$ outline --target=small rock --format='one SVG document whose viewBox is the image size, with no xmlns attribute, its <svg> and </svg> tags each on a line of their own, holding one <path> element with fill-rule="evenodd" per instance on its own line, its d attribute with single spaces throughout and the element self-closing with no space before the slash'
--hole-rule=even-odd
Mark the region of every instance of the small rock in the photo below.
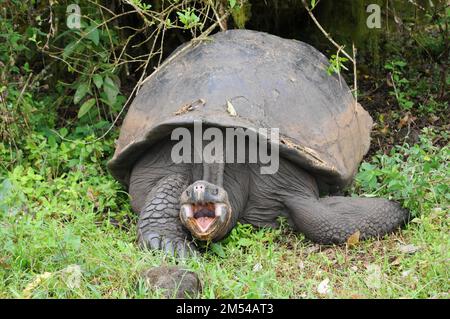
<svg viewBox="0 0 450 319">
<path fill-rule="evenodd" d="M 253 272 L 260 272 L 258 271 L 262 270 L 263 267 L 262 266 L 260 263 L 256 263 L 258 264 L 255 264 L 253 268 Z"/>
<path fill-rule="evenodd" d="M 382 275 L 380 266 L 373 264 L 369 264 L 366 270 L 367 276 L 365 280 L 365 282 L 368 287 L 368 288 L 375 289 L 380 289 L 381 287 L 381 279 Z"/>
<path fill-rule="evenodd" d="M 331 294 L 332 291 L 330 285 L 329 287 L 330 280 L 327 278 L 326 278 L 319 284 L 317 288 L 317 292 L 322 295 L 327 295 Z"/>
<path fill-rule="evenodd" d="M 320 246 L 318 245 L 315 245 L 311 246 L 307 248 L 306 248 L 305 252 L 307 253 L 305 254 L 310 254 L 316 252 L 320 250 Z"/>
<path fill-rule="evenodd" d="M 391 263 L 390 265 L 393 266 L 397 266 L 401 263 L 401 259 L 399 258 L 395 258 Z"/>
<path fill-rule="evenodd" d="M 408 254 L 413 254 L 417 252 L 420 248 L 414 245 L 410 244 L 408 245 L 400 245 L 398 248 L 398 249 L 401 253 Z"/>
<path fill-rule="evenodd" d="M 141 275 L 148 287 L 153 290 L 157 289 L 161 289 L 166 298 L 174 298 L 181 299 L 189 297 L 196 298 L 201 291 L 201 283 L 197 274 L 191 271 L 175 266 L 160 266 L 144 271 Z"/>
<path fill-rule="evenodd" d="M 403 271 L 401 274 L 401 275 L 403 278 L 407 277 L 412 273 L 412 269 L 408 269 L 410 270 Z"/>
<path fill-rule="evenodd" d="M 76 265 L 70 265 L 63 269 L 62 272 L 65 281 L 69 289 L 76 289 L 80 288 L 82 275 L 81 267 L 79 265 L 75 264 Z"/>
</svg>

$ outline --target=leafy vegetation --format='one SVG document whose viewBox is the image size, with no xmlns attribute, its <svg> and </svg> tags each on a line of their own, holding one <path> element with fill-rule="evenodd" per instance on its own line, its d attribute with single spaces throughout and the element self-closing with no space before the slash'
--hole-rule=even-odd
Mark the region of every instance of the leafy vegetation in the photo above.
<svg viewBox="0 0 450 319">
<path fill-rule="evenodd" d="M 136 246 L 136 217 L 130 208 L 128 194 L 106 169 L 106 162 L 112 155 L 126 96 L 132 96 L 133 88 L 127 83 L 137 84 L 179 44 L 179 37 L 186 40 L 201 34 L 218 21 L 214 13 L 235 16 L 246 4 L 242 1 L 211 2 L 201 7 L 194 1 L 167 1 L 166 6 L 155 0 L 151 6 L 145 1 L 119 1 L 117 8 L 105 7 L 94 1 L 79 1 L 83 14 L 81 29 L 68 29 L 63 20 L 55 23 L 55 17 L 65 11 L 64 6 L 0 0 L 2 6 L 0 28 L 0 298 L 144 298 L 161 296 L 159 291 L 149 291 L 139 277 L 141 271 L 153 266 L 180 262 L 160 253 L 141 250 Z M 377 123 L 371 153 L 362 164 L 348 195 L 385 197 L 399 201 L 413 213 L 411 223 L 402 231 L 386 237 L 363 242 L 353 241 L 343 246 L 319 246 L 292 232 L 283 219 L 279 229 L 256 229 L 248 225 L 238 225 L 224 241 L 204 247 L 205 254 L 181 262 L 188 268 L 198 273 L 203 283 L 202 298 L 449 298 L 449 231 L 450 173 L 449 168 L 448 101 L 441 91 L 445 48 L 439 29 L 446 27 L 443 15 L 431 14 L 428 21 L 433 27 L 417 36 L 422 46 L 386 43 L 387 58 L 382 75 L 368 74 L 367 79 L 377 78 L 365 86 L 362 67 L 361 104 L 366 105 Z M 128 15 L 137 18 L 138 25 L 121 19 Z M 335 68 L 346 62 L 335 56 Z M 148 32 L 148 40 L 139 37 L 139 32 Z M 370 86 L 373 82 L 377 85 L 376 93 Z M 314 11 L 321 9 L 317 0 Z"/>
<path fill-rule="evenodd" d="M 403 232 L 378 240 L 372 240 L 347 247 L 321 246 L 314 245 L 290 231 L 283 221 L 281 229 L 255 229 L 248 225 L 239 225 L 224 242 L 211 245 L 202 256 L 184 261 L 187 267 L 199 273 L 204 285 L 203 298 L 330 297 L 361 298 L 366 297 L 428 297 L 447 298 L 448 288 L 449 229 L 448 220 L 449 195 L 448 147 L 438 148 L 432 144 L 434 133 L 425 131 L 421 137 L 421 144 L 394 148 L 390 155 L 377 155 L 373 160 L 362 165 L 352 192 L 367 196 L 385 196 L 402 201 L 416 216 Z M 135 217 L 130 209 L 127 196 L 105 170 L 105 161 L 111 152 L 112 144 L 107 141 L 98 142 L 87 147 L 82 143 L 77 144 L 60 141 L 49 142 L 47 138 L 32 135 L 27 141 L 23 161 L 6 174 L 0 190 L 2 212 L 0 216 L 0 246 L 3 247 L 0 262 L 0 297 L 67 298 L 124 298 L 158 297 L 158 292 L 148 291 L 138 277 L 140 271 L 155 265 L 176 263 L 170 257 L 139 250 L 135 244 Z M 329 289 L 319 291 L 318 287 L 327 278 Z M 87 137 L 85 141 L 92 141 L 92 137 Z"/>
</svg>

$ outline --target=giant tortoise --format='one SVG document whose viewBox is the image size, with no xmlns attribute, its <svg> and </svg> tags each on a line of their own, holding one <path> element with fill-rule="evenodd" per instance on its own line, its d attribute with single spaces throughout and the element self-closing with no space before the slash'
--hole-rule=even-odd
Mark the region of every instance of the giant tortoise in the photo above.
<svg viewBox="0 0 450 319">
<path fill-rule="evenodd" d="M 203 41 L 181 46 L 144 84 L 130 107 L 122 126 L 115 153 L 108 165 L 113 176 L 128 187 L 133 210 L 139 215 L 138 228 L 138 242 L 146 247 L 183 255 L 196 251 L 192 236 L 202 240 L 217 241 L 227 235 L 238 222 L 264 227 L 276 227 L 278 216 L 285 216 L 294 229 L 314 242 L 326 244 L 343 243 L 353 234 L 359 231 L 361 238 L 381 236 L 395 230 L 408 220 L 409 213 L 395 202 L 380 198 L 360 198 L 337 196 L 352 180 L 364 155 L 368 152 L 372 118 L 354 99 L 348 86 L 340 76 L 327 74 L 328 63 L 326 57 L 309 45 L 299 41 L 285 39 L 265 33 L 247 30 L 230 30 L 217 33 Z M 203 129 L 214 128 L 225 135 L 229 129 L 237 135 L 244 135 L 244 150 L 238 144 L 222 143 L 224 149 L 211 151 L 211 158 L 198 156 L 206 146 L 208 138 L 196 133 L 196 123 Z M 278 168 L 275 172 L 263 174 L 261 169 L 264 165 L 259 158 L 255 161 L 248 160 L 250 152 L 248 145 L 258 137 L 257 149 L 267 142 L 266 146 L 272 155 L 279 151 Z M 195 136 L 189 140 L 191 147 L 183 150 L 189 161 L 174 159 L 174 148 L 179 147 L 180 135 L 176 140 L 173 133 L 178 128 L 183 128 Z M 244 153 L 244 161 L 235 161 L 239 154 L 229 159 L 224 154 L 229 151 L 228 147 L 233 147 L 236 152 Z M 268 134 L 278 128 L 278 138 Z M 195 146 L 198 137 L 202 141 Z"/>
</svg>

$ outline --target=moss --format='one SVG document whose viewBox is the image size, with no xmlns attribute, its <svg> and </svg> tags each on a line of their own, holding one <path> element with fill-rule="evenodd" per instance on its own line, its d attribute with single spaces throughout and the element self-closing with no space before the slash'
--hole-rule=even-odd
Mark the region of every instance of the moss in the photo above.
<svg viewBox="0 0 450 319">
<path fill-rule="evenodd" d="M 241 29 L 245 28 L 247 21 L 249 21 L 252 15 L 251 8 L 251 3 L 250 3 L 246 1 L 241 4 L 242 5 L 237 5 L 233 8 L 232 13 L 232 15 L 233 21 L 237 28 Z"/>
</svg>

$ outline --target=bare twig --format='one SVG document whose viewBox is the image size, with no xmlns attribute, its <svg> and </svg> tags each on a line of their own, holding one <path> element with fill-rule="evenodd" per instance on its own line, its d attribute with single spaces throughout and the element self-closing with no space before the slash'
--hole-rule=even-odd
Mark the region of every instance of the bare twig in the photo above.
<svg viewBox="0 0 450 319">
<path fill-rule="evenodd" d="M 171 62 L 180 55 L 186 51 L 194 45 L 199 41 L 205 40 L 210 33 L 219 25 L 221 21 L 227 18 L 229 14 L 229 12 L 228 12 L 218 20 L 199 36 L 198 37 L 191 40 L 191 42 L 186 45 L 181 49 L 163 62 L 155 71 L 142 81 L 142 85 L 143 84 L 153 77 L 160 70 Z"/>
<path fill-rule="evenodd" d="M 124 111 L 134 96 L 139 90 L 142 85 L 153 76 L 160 70 L 167 65 L 172 61 L 178 56 L 199 41 L 205 40 L 210 33 L 221 24 L 219 23 L 229 16 L 230 12 L 228 10 L 227 12 L 199 36 L 191 40 L 192 41 L 168 59 L 163 62 L 155 71 L 144 79 L 145 72 L 148 64 L 151 58 L 150 54 L 140 78 L 138 82 L 133 89 L 131 93 L 113 122 L 104 134 L 99 137 L 93 141 L 84 143 L 87 144 L 91 144 L 96 142 L 106 137 L 113 128 Z M 58 132 L 54 131 L 61 139 L 71 141 L 61 136 Z M 155 44 L 158 37 L 159 32 L 155 37 Z M 153 46 L 152 52 L 154 48 Z"/>
<path fill-rule="evenodd" d="M 33 75 L 31 72 L 25 82 L 24 86 L 23 86 L 21 91 L 16 101 L 15 106 L 15 107 L 22 115 L 26 126 L 29 128 L 29 127 L 26 114 L 23 113 L 20 106 L 21 101 L 24 93 L 29 84 L 30 81 Z"/>
<path fill-rule="evenodd" d="M 328 32 L 325 31 L 314 15 L 306 2 L 306 0 L 302 0 L 304 6 L 313 21 L 319 29 L 324 35 L 337 49 L 342 51 L 342 52 L 348 59 L 354 63 L 354 61 L 352 57 L 343 49 L 343 46 L 341 46 L 336 42 L 333 39 Z"/>
<path fill-rule="evenodd" d="M 225 5 L 217 10 L 218 1 L 210 0 L 204 1 L 205 5 L 200 9 L 195 9 L 202 22 L 200 26 L 209 25 L 206 30 L 195 28 L 191 29 L 193 39 L 187 44 L 163 62 L 164 53 L 163 46 L 166 39 L 166 31 L 170 29 L 185 29 L 185 27 L 169 20 L 175 13 L 188 7 L 195 7 L 196 0 L 181 0 L 176 2 L 162 2 L 162 8 L 157 11 L 144 9 L 134 1 L 126 0 L 120 0 L 125 4 L 131 6 L 130 11 L 115 12 L 111 9 L 93 0 L 88 0 L 91 4 L 95 4 L 101 12 L 102 20 L 96 27 L 104 29 L 109 38 L 110 57 L 113 73 L 120 65 L 138 64 L 134 70 L 140 77 L 119 112 L 111 119 L 111 124 L 101 136 L 83 144 L 92 144 L 106 137 L 115 126 L 144 83 L 188 49 L 193 47 L 197 43 L 206 39 L 218 26 L 222 30 L 226 29 L 226 20 L 230 14 L 229 9 L 224 12 Z M 78 52 L 74 55 L 63 57 L 64 49 L 53 46 L 51 50 L 43 50 L 48 55 L 63 62 L 72 70 L 89 78 L 98 71 L 99 67 L 86 71 L 84 67 L 84 60 L 91 58 L 83 52 Z M 131 14 L 137 15 L 138 19 L 142 19 L 142 26 L 135 28 L 128 26 L 121 27 L 117 24 L 114 28 L 118 30 L 126 29 L 132 33 L 123 42 L 121 47 L 117 51 L 113 50 L 111 31 L 108 24 L 114 22 L 119 18 Z M 148 43 L 149 47 L 147 53 L 136 56 L 128 54 L 128 49 L 138 47 Z M 145 39 L 136 44 L 132 42 L 142 33 L 146 34 Z M 55 129 L 53 132 L 65 141 L 74 142 L 80 142 L 77 140 L 73 140 L 63 137 Z M 82 32 L 79 38 L 74 41 L 75 46 L 88 35 Z M 156 65 L 154 71 L 148 74 L 152 65 Z M 106 14 L 111 15 L 106 18 Z"/>
<path fill-rule="evenodd" d="M 355 47 L 354 43 L 352 44 L 353 56 L 353 67 L 354 85 L 354 90 L 355 106 L 358 102 L 358 91 L 357 72 L 357 68 L 356 57 L 357 51 Z"/>
<path fill-rule="evenodd" d="M 392 73 L 391 72 L 390 77 L 394 90 L 395 96 L 396 96 L 396 100 L 399 102 L 399 97 L 398 90 L 396 86 L 395 81 L 394 81 Z"/>
<path fill-rule="evenodd" d="M 222 23 L 222 19 L 220 19 L 219 15 L 214 5 L 211 0 L 208 2 L 210 3 L 210 7 L 211 7 L 217 20 L 222 31 L 228 30 L 227 29 L 226 24 Z"/>
<path fill-rule="evenodd" d="M 417 8 L 423 11 L 427 11 L 426 10 L 423 6 L 419 5 L 416 1 L 412 0 L 408 0 L 408 2 L 415 6 Z"/>
<path fill-rule="evenodd" d="M 341 51 L 353 64 L 353 71 L 354 81 L 353 89 L 355 101 L 355 109 L 356 111 L 356 106 L 358 102 L 358 96 L 357 89 L 358 91 L 357 78 L 357 72 L 356 53 L 356 49 L 354 43 L 352 45 L 353 56 L 351 56 L 344 50 L 344 46 L 339 45 L 338 43 L 334 41 L 330 34 L 326 32 L 315 17 L 308 5 L 306 0 L 302 0 L 303 5 L 307 11 L 313 21 L 319 29 L 324 35 L 337 49 L 336 58 L 339 64 L 339 55 Z M 340 81 L 340 74 L 338 74 L 339 78 Z"/>
</svg>

